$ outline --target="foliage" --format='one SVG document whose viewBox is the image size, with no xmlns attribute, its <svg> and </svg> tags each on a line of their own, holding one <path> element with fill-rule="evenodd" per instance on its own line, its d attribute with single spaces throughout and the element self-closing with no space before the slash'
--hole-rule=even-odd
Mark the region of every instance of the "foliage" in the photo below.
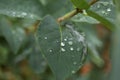
<svg viewBox="0 0 120 80">
<path fill-rule="evenodd" d="M 114 4 L 112 0 L 0 0 L 0 80 L 106 80 L 108 76 L 105 74 L 108 74 L 110 70 L 110 59 L 109 55 L 110 43 L 111 45 L 110 39 L 113 33 L 119 37 L 119 27 L 118 29 L 120 19 L 119 18 L 119 4 L 119 0 L 114 0 Z M 114 56 L 118 59 L 119 53 L 117 56 L 119 45 L 119 38 L 118 43 L 114 45 L 115 49 L 113 47 L 113 52 L 116 51 Z M 113 56 L 113 62 L 112 62 L 115 66 L 114 68 L 119 65 L 113 63 L 117 62 Z M 116 15 L 116 7 L 117 5 L 117 23 L 115 23 Z M 110 80 L 117 79 L 113 77 L 119 77 L 114 75 Z M 116 69 L 112 71 L 116 74 Z M 115 43 L 116 37 L 114 41 Z M 117 26 L 117 31 L 116 29 Z"/>
</svg>

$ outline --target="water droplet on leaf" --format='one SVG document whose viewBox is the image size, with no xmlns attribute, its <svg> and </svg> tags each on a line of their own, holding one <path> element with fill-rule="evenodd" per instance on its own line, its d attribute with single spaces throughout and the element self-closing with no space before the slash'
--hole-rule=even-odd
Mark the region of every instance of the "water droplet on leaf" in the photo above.
<svg viewBox="0 0 120 80">
<path fill-rule="evenodd" d="M 112 9 L 108 8 L 107 11 L 110 12 L 111 10 Z"/>
<path fill-rule="evenodd" d="M 63 48 L 61 48 L 61 51 L 63 52 L 67 51 Z"/>
<path fill-rule="evenodd" d="M 75 71 L 73 69 L 72 74 L 75 74 Z"/>
<path fill-rule="evenodd" d="M 67 41 L 66 37 L 64 40 L 65 41 Z"/>
<path fill-rule="evenodd" d="M 69 41 L 68 44 L 71 45 L 74 43 L 71 41 Z"/>
<path fill-rule="evenodd" d="M 76 63 L 78 62 L 73 62 L 74 65 L 78 64 Z"/>
<path fill-rule="evenodd" d="M 44 39 L 47 39 L 47 37 L 44 37 Z"/>
<path fill-rule="evenodd" d="M 66 45 L 62 42 L 61 41 L 61 46 L 65 46 Z"/>
<path fill-rule="evenodd" d="M 52 52 L 52 49 L 48 50 L 51 52 Z"/>
<path fill-rule="evenodd" d="M 72 52 L 74 50 L 72 46 L 70 49 Z"/>
<path fill-rule="evenodd" d="M 22 16 L 26 16 L 28 14 L 24 12 L 21 13 Z"/>
</svg>

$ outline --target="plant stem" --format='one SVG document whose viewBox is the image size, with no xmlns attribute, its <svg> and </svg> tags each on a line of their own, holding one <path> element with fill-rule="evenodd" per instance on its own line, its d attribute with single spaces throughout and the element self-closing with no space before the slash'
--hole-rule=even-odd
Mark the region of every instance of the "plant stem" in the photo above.
<svg viewBox="0 0 120 80">
<path fill-rule="evenodd" d="M 68 13 L 61 17 L 57 19 L 57 22 L 60 23 L 63 21 L 68 19 L 78 14 L 79 13 L 83 13 L 83 10 L 81 10 L 77 8 L 76 9 Z M 89 4 L 89 5 L 93 5 L 94 4 L 98 1 L 100 0 L 92 0 Z"/>
<path fill-rule="evenodd" d="M 59 23 L 63 21 L 64 20 L 66 20 L 74 16 L 79 13 L 82 13 L 82 10 L 76 9 L 72 11 L 61 17 L 57 19 L 58 24 Z"/>
</svg>

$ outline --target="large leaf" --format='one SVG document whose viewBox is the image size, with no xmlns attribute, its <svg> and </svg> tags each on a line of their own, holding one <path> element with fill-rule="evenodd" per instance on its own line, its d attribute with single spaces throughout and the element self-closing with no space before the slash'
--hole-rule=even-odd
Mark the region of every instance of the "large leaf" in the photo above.
<svg viewBox="0 0 120 80">
<path fill-rule="evenodd" d="M 56 18 L 60 17 L 61 16 L 62 16 L 68 12 L 69 12 L 73 9 L 72 2 L 71 4 L 70 0 L 47 0 L 47 4 L 45 6 L 46 11 L 45 9 L 46 14 L 50 14 Z"/>
<path fill-rule="evenodd" d="M 46 62 L 43 57 L 39 48 L 39 45 L 36 40 L 36 36 L 34 35 L 30 36 L 30 39 L 29 39 L 31 43 L 30 50 L 31 48 L 31 51 L 28 59 L 29 61 L 29 63 L 33 70 L 37 73 L 41 73 L 45 71 L 46 69 L 46 64 L 47 66 Z"/>
<path fill-rule="evenodd" d="M 2 34 L 5 38 L 10 46 L 11 50 L 15 53 L 17 53 L 20 48 L 24 42 L 25 40 L 26 35 L 23 29 L 19 27 L 17 27 L 13 28 L 13 24 L 12 26 L 7 19 L 3 18 L 0 20 L 0 29 Z"/>
<path fill-rule="evenodd" d="M 47 64 L 46 64 L 45 60 L 42 55 L 39 48 L 38 43 L 37 43 L 35 35 L 32 34 L 28 35 L 27 40 L 27 45 L 25 46 L 26 47 L 21 50 L 19 56 L 18 54 L 14 60 L 15 63 L 18 63 L 23 60 L 26 59 L 28 60 L 30 66 L 35 73 L 43 73 L 46 69 Z"/>
<path fill-rule="evenodd" d="M 29 18 L 40 19 L 41 18 L 43 14 L 43 9 L 42 11 L 43 8 L 39 1 L 40 0 L 0 0 L 0 14 L 9 15 L 7 16 L 16 17 Z"/>
<path fill-rule="evenodd" d="M 55 75 L 57 80 L 65 80 L 65 78 L 69 76 L 73 73 L 74 73 L 82 66 L 84 61 L 87 54 L 86 52 L 87 50 L 86 46 L 85 39 L 80 33 L 73 29 L 74 28 L 70 25 L 66 25 L 66 27 L 62 27 L 60 28 L 56 21 L 50 16 L 48 16 L 44 18 L 44 19 L 41 23 L 40 27 L 38 29 L 37 34 L 38 40 L 41 50 L 41 51 L 45 57 L 48 62 L 49 65 Z"/>
</svg>

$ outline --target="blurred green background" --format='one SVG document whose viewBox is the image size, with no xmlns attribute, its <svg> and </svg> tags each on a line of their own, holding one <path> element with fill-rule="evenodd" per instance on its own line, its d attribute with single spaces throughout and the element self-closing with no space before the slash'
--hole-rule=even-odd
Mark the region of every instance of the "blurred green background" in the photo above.
<svg viewBox="0 0 120 80">
<path fill-rule="evenodd" d="M 49 14 L 50 15 L 56 19 L 60 17 L 73 10 L 75 8 L 70 0 L 0 0 L 0 80 L 55 80 L 53 73 L 48 65 L 47 61 L 41 53 L 39 46 L 35 39 L 35 37 L 36 31 L 43 17 Z M 66 79 L 67 80 L 119 80 L 120 78 L 119 74 L 120 72 L 119 67 L 120 69 L 119 55 L 120 57 L 120 35 L 119 37 L 120 31 L 120 1 L 118 0 L 100 0 L 93 5 L 88 9 L 94 12 L 95 14 L 91 13 L 90 14 L 88 10 L 88 15 L 86 15 L 87 11 L 82 14 L 78 14 L 68 20 L 64 22 L 75 24 L 74 25 L 79 32 L 83 32 L 86 36 L 86 41 L 88 45 L 88 55 L 86 61 L 82 67 L 82 68 L 77 71 L 77 72 Z M 87 4 L 93 0 L 86 0 Z"/>
</svg>

